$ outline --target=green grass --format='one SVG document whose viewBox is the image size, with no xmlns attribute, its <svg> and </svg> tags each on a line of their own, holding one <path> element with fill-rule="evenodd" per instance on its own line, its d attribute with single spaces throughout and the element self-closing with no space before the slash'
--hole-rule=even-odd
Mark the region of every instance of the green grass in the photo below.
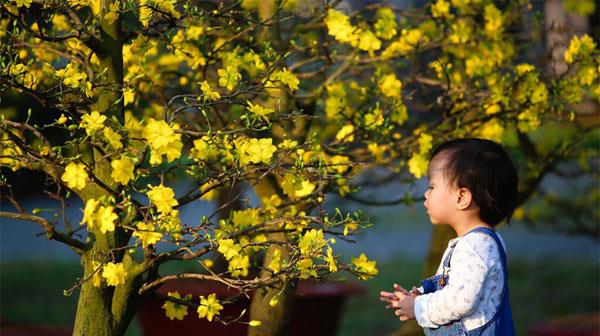
<svg viewBox="0 0 600 336">
<path fill-rule="evenodd" d="M 599 300 L 600 267 L 596 264 L 576 262 L 554 264 L 550 261 L 529 262 L 517 261 L 510 264 L 510 280 L 511 302 L 518 335 L 525 335 L 528 327 L 552 318 L 577 313 L 596 312 L 600 311 Z M 80 266 L 75 263 L 26 262 L 28 263 L 2 263 L 0 277 L 1 319 L 5 321 L 49 325 L 72 325 L 75 313 L 77 296 L 76 292 L 70 297 L 63 296 L 63 290 L 71 287 L 80 275 Z M 385 309 L 378 299 L 380 289 L 389 290 L 394 282 L 407 286 L 411 286 L 417 283 L 421 277 L 421 264 L 401 259 L 379 265 L 380 273 L 378 277 L 369 281 L 360 282 L 366 289 L 365 293 L 348 301 L 340 327 L 339 336 L 385 335 L 397 329 L 401 324 L 390 311 Z M 140 335 L 138 324 L 134 322 L 128 332 L 129 336 Z M 178 270 L 184 265 L 175 265 Z"/>
</svg>

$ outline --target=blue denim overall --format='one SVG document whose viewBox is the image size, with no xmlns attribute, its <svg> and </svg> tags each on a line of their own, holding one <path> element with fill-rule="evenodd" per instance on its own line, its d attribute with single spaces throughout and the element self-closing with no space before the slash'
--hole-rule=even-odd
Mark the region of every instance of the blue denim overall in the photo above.
<svg viewBox="0 0 600 336">
<path fill-rule="evenodd" d="M 515 335 L 510 306 L 509 302 L 507 261 L 504 249 L 497 235 L 493 230 L 483 227 L 479 227 L 467 233 L 479 232 L 487 234 L 493 238 L 497 244 L 502 264 L 504 279 L 504 283 L 501 302 L 495 314 L 492 319 L 482 326 L 470 331 L 466 330 L 461 320 L 454 321 L 435 329 L 431 328 L 424 328 L 425 336 L 511 336 Z M 454 247 L 452 247 L 444 260 L 443 267 L 443 274 L 433 276 L 422 280 L 423 294 L 431 293 L 441 289 L 449 282 L 448 272 L 450 265 L 450 260 Z"/>
</svg>

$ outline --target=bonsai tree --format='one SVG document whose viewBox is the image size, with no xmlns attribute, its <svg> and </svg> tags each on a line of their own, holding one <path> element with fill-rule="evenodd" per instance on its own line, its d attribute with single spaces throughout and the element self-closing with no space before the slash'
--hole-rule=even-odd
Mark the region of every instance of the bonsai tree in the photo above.
<svg viewBox="0 0 600 336">
<path fill-rule="evenodd" d="M 70 291 L 79 293 L 74 335 L 123 335 L 138 307 L 163 283 L 177 277 L 221 282 L 244 293 L 254 292 L 249 318 L 250 334 L 275 335 L 284 329 L 290 294 L 297 279 L 322 278 L 343 270 L 365 280 L 377 274 L 376 263 L 363 254 L 346 260 L 334 252 L 336 239 L 346 239 L 369 225 L 363 214 L 328 210 L 322 205 L 332 192 L 347 197 L 357 190 L 350 181 L 368 168 L 385 165 L 391 174 L 410 183 L 427 173 L 427 152 L 441 139 L 460 136 L 478 136 L 496 139 L 534 132 L 545 117 L 568 123 L 572 115 L 569 106 L 588 94 L 598 99 L 596 43 L 588 36 L 574 38 L 564 58 L 573 67 L 567 76 L 546 82 L 536 66 L 519 60 L 518 36 L 511 30 L 528 6 L 524 1 L 508 1 L 500 8 L 490 1 L 438 1 L 416 10 L 374 5 L 347 14 L 334 3 L 315 4 L 292 1 L 229 1 L 123 0 L 13 0 L 0 4 L 2 94 L 30 98 L 31 111 L 2 119 L 0 149 L 2 166 L 15 171 L 25 169 L 42 172 L 53 185 L 54 197 L 63 202 L 73 196 L 84 203 L 81 223 L 72 223 L 66 216 L 49 217 L 21 206 L 5 182 L 3 195 L 17 210 L 0 212 L 0 216 L 39 223 L 49 238 L 68 245 L 81 257 L 82 275 Z M 195 301 L 181 293 L 170 293 L 164 306 L 167 316 L 179 319 L 190 313 L 211 321 L 232 322 L 219 314 L 225 303 L 213 294 Z M 213 214 L 184 223 L 179 214 L 182 208 L 200 204 L 197 200 L 214 198 L 219 192 L 222 201 Z M 201 273 L 163 274 L 159 266 L 175 260 L 199 261 L 206 269 Z M 259 203 L 217 215 L 252 192 Z M 212 252 L 226 260 L 226 272 L 214 272 L 207 260 Z M 34 111 L 50 118 L 46 123 L 31 123 Z"/>
</svg>

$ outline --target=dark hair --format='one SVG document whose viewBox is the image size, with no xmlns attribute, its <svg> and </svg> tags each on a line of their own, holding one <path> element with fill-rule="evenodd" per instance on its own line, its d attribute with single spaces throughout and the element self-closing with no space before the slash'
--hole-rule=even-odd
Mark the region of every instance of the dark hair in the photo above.
<svg viewBox="0 0 600 336">
<path fill-rule="evenodd" d="M 435 148 L 431 154 L 432 161 L 440 152 L 446 155 L 445 165 L 441 168 L 447 179 L 452 185 L 456 184 L 459 188 L 463 187 L 469 189 L 475 202 L 480 207 L 480 219 L 490 225 L 495 226 L 505 219 L 509 221 L 516 206 L 518 182 L 516 169 L 506 152 L 501 145 L 489 140 L 473 138 L 449 140 Z"/>
</svg>

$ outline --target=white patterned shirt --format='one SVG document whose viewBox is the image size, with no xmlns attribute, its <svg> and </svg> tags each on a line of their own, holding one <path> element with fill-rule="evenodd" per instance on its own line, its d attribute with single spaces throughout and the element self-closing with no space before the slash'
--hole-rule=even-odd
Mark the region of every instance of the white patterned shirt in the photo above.
<svg viewBox="0 0 600 336">
<path fill-rule="evenodd" d="M 416 298 L 414 308 L 416 320 L 421 327 L 435 328 L 453 321 L 461 319 L 465 328 L 469 331 L 481 326 L 492 319 L 501 301 L 504 282 L 501 260 L 495 240 L 487 234 L 479 232 L 473 232 L 449 241 L 448 245 L 436 274 L 443 274 L 443 262 L 451 247 L 455 246 L 451 257 L 448 283 L 444 288 L 429 294 L 420 295 Z M 503 239 L 498 235 L 503 246 L 505 246 Z"/>
</svg>

